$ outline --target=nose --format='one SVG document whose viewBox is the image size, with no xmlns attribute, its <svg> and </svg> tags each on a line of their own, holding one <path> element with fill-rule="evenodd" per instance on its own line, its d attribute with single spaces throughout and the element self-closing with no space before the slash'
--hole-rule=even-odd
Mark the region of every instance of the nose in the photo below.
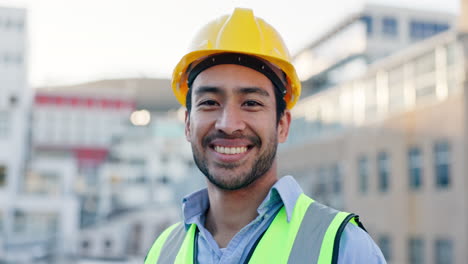
<svg viewBox="0 0 468 264">
<path fill-rule="evenodd" d="M 231 135 L 237 132 L 240 132 L 244 130 L 246 125 L 242 117 L 241 109 L 233 105 L 229 105 L 224 107 L 217 119 L 215 126 L 216 129 L 223 132 L 228 135 Z"/>
</svg>

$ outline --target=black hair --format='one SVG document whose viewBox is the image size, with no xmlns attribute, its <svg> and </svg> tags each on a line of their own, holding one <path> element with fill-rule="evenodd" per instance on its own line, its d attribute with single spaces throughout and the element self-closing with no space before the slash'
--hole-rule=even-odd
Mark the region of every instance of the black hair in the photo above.
<svg viewBox="0 0 468 264">
<path fill-rule="evenodd" d="M 276 118 L 277 124 L 278 126 L 279 122 L 283 115 L 285 111 L 286 107 L 286 102 L 280 90 L 275 87 L 274 86 L 274 91 L 276 107 Z M 190 115 L 191 109 L 192 104 L 191 106 L 192 90 L 190 86 L 186 95 L 186 108 L 188 112 L 189 116 Z M 284 76 L 284 79 L 286 79 L 286 76 Z"/>
</svg>

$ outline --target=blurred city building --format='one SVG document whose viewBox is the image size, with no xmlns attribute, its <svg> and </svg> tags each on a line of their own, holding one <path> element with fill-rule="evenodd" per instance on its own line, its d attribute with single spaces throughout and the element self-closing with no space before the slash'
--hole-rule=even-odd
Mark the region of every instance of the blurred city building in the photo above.
<svg viewBox="0 0 468 264">
<path fill-rule="evenodd" d="M 36 254 L 23 258 L 25 262 L 42 260 L 48 263 L 134 263 L 142 260 L 159 232 L 180 217 L 180 201 L 183 195 L 201 186 L 203 181 L 192 160 L 190 147 L 185 140 L 184 127 L 176 101 L 168 98 L 171 92 L 168 80 L 152 79 L 122 79 L 98 81 L 69 86 L 41 87 L 37 89 L 33 102 L 30 143 L 31 156 L 24 180 L 19 186 L 21 207 L 16 216 L 24 229 L 40 229 L 46 238 L 40 241 L 31 237 L 32 232 L 25 232 L 25 241 L 35 241 Z"/>
<path fill-rule="evenodd" d="M 416 10 L 386 6 L 368 4 L 361 11 L 347 17 L 329 30 L 324 35 L 305 47 L 295 55 L 293 60 L 303 84 L 303 95 L 309 95 L 340 83 L 354 79 L 366 72 L 370 64 L 412 44 L 447 30 L 452 27 L 455 21 L 455 15 L 441 12 Z"/>
<path fill-rule="evenodd" d="M 23 211 L 23 206 L 19 192 L 25 170 L 25 163 L 28 158 L 27 149 L 27 142 L 31 96 L 31 91 L 27 79 L 27 60 L 28 56 L 27 41 L 27 14 L 25 9 L 9 8 L 0 7 L 0 138 L 0 261 L 5 260 L 15 261 L 15 257 L 26 258 L 30 255 L 41 254 L 41 249 L 35 247 L 34 242 L 28 246 L 36 249 L 31 251 L 23 251 L 26 245 L 23 235 L 26 227 L 25 222 L 17 221 Z M 39 227 L 32 232 L 38 231 L 46 226 Z M 19 251 L 23 254 L 17 255 L 11 253 Z"/>
<path fill-rule="evenodd" d="M 306 192 L 319 201 L 335 207 L 360 214 L 370 233 L 376 240 L 390 263 L 465 263 L 468 245 L 468 182 L 464 176 L 467 151 L 466 127 L 467 121 L 465 64 L 467 40 L 453 29 L 455 16 L 451 14 L 369 5 L 358 14 L 349 17 L 295 55 L 295 64 L 303 81 L 304 96 L 294 110 L 290 138 L 279 148 L 280 172 L 294 175 Z M 141 263 L 154 238 L 169 224 L 180 218 L 180 198 L 203 185 L 204 178 L 194 164 L 184 133 L 183 114 L 172 94 L 169 80 L 144 78 L 104 80 L 74 85 L 37 88 L 35 97 L 27 85 L 27 26 L 26 10 L 0 7 L 0 148 L 0 161 L 0 263 Z"/>
<path fill-rule="evenodd" d="M 82 212 L 80 222 L 81 226 L 93 221 L 95 217 L 95 210 L 91 210 L 96 199 L 98 177 L 97 170 L 106 159 L 113 140 L 122 135 L 129 122 L 130 115 L 135 108 L 134 100 L 121 96 L 111 94 L 107 95 L 74 91 L 65 89 L 61 91 L 47 91 L 37 90 L 34 101 L 32 118 L 31 149 L 33 163 L 46 159 L 49 163 L 55 161 L 58 168 L 65 162 L 71 166 L 75 172 L 72 181 L 76 187 L 73 191 L 78 192 L 81 202 Z M 30 176 L 35 175 L 34 171 L 26 175 L 25 184 L 32 182 L 49 186 L 53 184 L 60 186 L 63 174 L 57 173 L 53 175 L 42 175 L 49 180 L 36 181 Z"/>
<path fill-rule="evenodd" d="M 34 96 L 26 86 L 26 66 L 16 58 L 10 62 L 10 57 L 25 41 L 21 34 L 7 32 L 17 41 L 5 46 L 5 63 L 15 63 L 16 67 L 7 64 L 0 70 L 9 71 L 2 76 L 0 99 L 8 98 L 0 108 L 0 146 L 4 149 L 14 149 L 15 157 L 4 150 L 0 155 L 0 263 L 140 263 L 159 232 L 179 217 L 179 201 L 184 194 L 201 185 L 202 180 L 192 161 L 189 145 L 185 142 L 183 124 L 180 117 L 179 107 L 170 90 L 169 80 L 153 79 L 128 79 L 106 80 L 67 86 L 38 87 Z M 0 25 L 17 30 L 25 18 L 25 10 L 11 9 L 9 17 L 0 16 Z"/>
<path fill-rule="evenodd" d="M 152 123 L 145 126 L 132 126 L 125 134 L 110 150 L 109 157 L 99 171 L 99 186 L 98 221 L 96 225 L 92 225 L 83 229 L 80 236 L 79 251 L 80 258 L 90 258 L 103 259 L 107 257 L 112 257 L 116 259 L 125 259 L 130 256 L 142 260 L 157 236 L 161 232 L 171 223 L 179 220 L 181 216 L 180 203 L 184 195 L 203 186 L 203 177 L 194 164 L 189 144 L 185 141 L 184 124 L 179 119 L 165 115 L 152 115 Z"/>
<path fill-rule="evenodd" d="M 134 102 L 138 109 L 146 109 L 152 112 L 164 112 L 177 109 L 179 105 L 172 92 L 169 79 L 145 78 L 128 78 L 126 79 L 117 79 L 101 80 L 73 85 L 53 86 L 45 86 L 36 88 L 38 91 L 47 92 L 51 92 L 61 94 L 74 94 L 107 97 L 111 96 L 130 99 Z"/>
<path fill-rule="evenodd" d="M 389 263 L 453 263 L 465 263 L 468 256 L 468 207 L 466 165 L 468 140 L 466 130 L 468 112 L 465 88 L 466 42 L 456 30 L 446 30 L 453 25 L 453 17 L 429 13 L 384 7 L 378 15 L 357 17 L 353 21 L 367 22 L 366 37 L 368 43 L 362 70 L 349 75 L 345 65 L 349 65 L 347 60 L 337 59 L 318 71 L 310 70 L 313 74 L 304 81 L 304 89 L 314 90 L 309 95 L 302 98 L 293 110 L 293 120 L 288 142 L 279 148 L 280 168 L 281 173 L 295 175 L 306 192 L 319 201 L 341 209 L 359 214 L 371 235 L 380 246 Z M 353 43 L 354 38 L 343 38 L 339 29 L 319 40 L 340 38 L 340 43 Z M 389 31 L 395 33 L 395 44 L 389 35 L 385 45 L 371 45 L 373 38 L 379 38 L 381 43 Z M 343 46 L 333 48 L 330 54 L 336 55 L 343 50 Z M 324 82 L 316 82 L 325 75 Z M 330 76 L 347 77 L 335 79 Z M 392 31 L 387 24 L 394 25 Z M 372 59 L 371 53 L 377 54 Z"/>
<path fill-rule="evenodd" d="M 115 263 L 138 264 L 142 263 L 147 252 L 157 236 L 168 226 L 179 219 L 180 210 L 178 206 L 152 206 L 140 207 L 132 212 L 113 217 L 107 221 L 98 224 L 84 229 L 79 234 L 79 241 L 77 254 L 74 257 L 76 264 L 87 263 Z"/>
</svg>

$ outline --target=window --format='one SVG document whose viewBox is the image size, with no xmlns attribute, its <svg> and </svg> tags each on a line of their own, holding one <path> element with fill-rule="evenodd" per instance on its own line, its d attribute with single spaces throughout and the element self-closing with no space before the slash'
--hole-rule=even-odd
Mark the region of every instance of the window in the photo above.
<svg viewBox="0 0 468 264">
<path fill-rule="evenodd" d="M 128 240 L 127 253 L 134 255 L 136 255 L 140 253 L 142 245 L 141 243 L 142 239 L 143 231 L 143 226 L 141 223 L 137 223 L 132 226 L 132 227 L 130 235 Z"/>
<path fill-rule="evenodd" d="M 408 154 L 409 180 L 409 185 L 411 189 L 415 190 L 420 188 L 422 184 L 422 156 L 421 151 L 418 147 L 414 147 L 409 150 Z"/>
<path fill-rule="evenodd" d="M 4 28 L 7 30 L 12 29 L 16 29 L 19 31 L 17 32 L 22 32 L 24 29 L 24 21 L 19 20 L 17 21 L 10 19 L 6 19 L 2 21 L 2 19 L 0 19 L 0 28 Z"/>
<path fill-rule="evenodd" d="M 11 59 L 10 58 L 10 54 L 6 53 L 3 55 L 3 60 L 5 65 L 8 65 L 9 64 Z"/>
<path fill-rule="evenodd" d="M 435 168 L 436 186 L 440 188 L 447 188 L 450 184 L 450 148 L 449 143 L 444 141 L 445 142 L 439 142 L 435 143 L 434 148 L 434 162 Z"/>
<path fill-rule="evenodd" d="M 13 228 L 14 232 L 19 233 L 23 233 L 26 229 L 26 216 L 23 211 L 17 210 L 15 210 L 13 215 L 14 219 L 14 224 Z"/>
<path fill-rule="evenodd" d="M 389 236 L 387 235 L 382 235 L 378 238 L 377 242 L 387 262 L 390 262 L 392 258 L 391 249 L 391 241 Z"/>
<path fill-rule="evenodd" d="M 370 79 L 369 81 L 365 82 L 365 91 L 364 89 L 365 96 L 365 106 L 366 118 L 371 119 L 371 118 L 376 116 L 377 112 L 377 90 L 376 83 L 375 79 Z"/>
<path fill-rule="evenodd" d="M 449 25 L 444 23 L 437 23 L 422 21 L 414 20 L 410 22 L 410 37 L 413 39 L 424 39 L 449 29 Z"/>
<path fill-rule="evenodd" d="M 17 54 L 16 57 L 16 63 L 19 65 L 23 64 L 23 58 L 22 54 Z"/>
<path fill-rule="evenodd" d="M 415 264 L 423 264 L 425 263 L 424 254 L 424 241 L 420 238 L 414 237 L 409 239 L 408 252 L 408 263 Z"/>
<path fill-rule="evenodd" d="M 0 111 L 0 137 L 5 137 L 9 135 L 9 123 L 10 121 L 9 116 L 7 111 Z"/>
<path fill-rule="evenodd" d="M 389 110 L 392 111 L 400 109 L 404 106 L 404 67 L 400 66 L 389 70 L 388 73 L 388 98 Z"/>
<path fill-rule="evenodd" d="M 361 157 L 358 161 L 358 165 L 359 185 L 359 191 L 364 194 L 365 193 L 367 192 L 368 186 L 368 161 L 366 157 Z"/>
<path fill-rule="evenodd" d="M 106 249 L 111 249 L 112 247 L 112 241 L 110 239 L 106 239 L 104 242 L 104 245 Z"/>
<path fill-rule="evenodd" d="M 9 98 L 9 100 L 10 106 L 14 106 L 18 103 L 18 99 L 17 96 L 13 95 L 12 94 Z"/>
<path fill-rule="evenodd" d="M 81 243 L 81 250 L 80 254 L 85 255 L 85 256 L 88 255 L 91 249 L 92 244 L 90 240 L 86 239 L 87 240 L 82 240 Z"/>
<path fill-rule="evenodd" d="M 18 21 L 17 26 L 18 31 L 21 32 L 23 31 L 24 27 L 24 22 L 22 21 Z"/>
<path fill-rule="evenodd" d="M 437 24 L 436 27 L 436 31 L 437 33 L 445 31 L 449 29 L 449 25 L 447 24 Z"/>
<path fill-rule="evenodd" d="M 435 264 L 450 264 L 454 263 L 453 258 L 453 244 L 451 240 L 445 239 L 437 239 L 435 242 Z"/>
<path fill-rule="evenodd" d="M 367 34 L 370 35 L 372 34 L 373 28 L 372 17 L 370 16 L 365 16 L 361 17 L 361 20 L 365 23 Z"/>
<path fill-rule="evenodd" d="M 414 39 L 419 39 L 423 38 L 422 26 L 421 23 L 413 21 L 410 24 L 410 37 Z"/>
<path fill-rule="evenodd" d="M 382 25 L 383 25 L 382 31 L 384 36 L 392 37 L 396 37 L 398 34 L 398 24 L 396 19 L 392 17 L 384 17 L 382 21 Z"/>
<path fill-rule="evenodd" d="M 40 236 L 45 235 L 56 235 L 59 229 L 58 215 L 54 213 L 40 212 L 31 212 L 20 210 L 15 210 L 13 216 L 13 229 L 15 233 L 29 235 L 33 236 L 38 235 Z"/>
<path fill-rule="evenodd" d="M 378 187 L 381 192 L 385 192 L 389 189 L 389 185 L 390 165 L 389 156 L 386 152 L 382 152 L 378 154 L 377 162 L 378 172 Z"/>
<path fill-rule="evenodd" d="M 435 51 L 430 51 L 420 56 L 416 59 L 415 60 L 415 65 L 414 74 L 418 77 L 425 74 L 429 73 L 433 73 L 435 70 L 435 60 L 436 56 L 435 55 Z"/>
<path fill-rule="evenodd" d="M 13 25 L 11 24 L 13 24 L 11 20 L 7 19 L 5 22 L 5 28 L 8 29 Z"/>
<path fill-rule="evenodd" d="M 87 249 L 90 247 L 90 242 L 87 240 L 83 240 L 81 244 L 81 248 L 86 250 Z"/>
<path fill-rule="evenodd" d="M 43 170 L 39 171 L 30 171 L 25 175 L 24 188 L 25 193 L 37 195 L 42 196 L 59 196 L 62 192 L 62 176 L 59 171 L 49 170 Z"/>
<path fill-rule="evenodd" d="M 323 200 L 323 199 L 326 195 L 328 191 L 327 184 L 327 172 L 325 168 L 326 167 L 320 167 L 317 171 L 316 193 L 316 196 L 321 199 Z"/>
<path fill-rule="evenodd" d="M 341 193 L 342 186 L 341 185 L 341 173 L 339 164 L 335 164 L 331 167 L 332 185 L 332 189 L 333 193 L 337 195 Z"/>
<path fill-rule="evenodd" d="M 0 211 L 0 234 L 1 236 L 4 232 L 4 219 L 3 221 L 4 217 L 2 211 Z"/>
<path fill-rule="evenodd" d="M 436 88 L 435 84 L 430 84 L 428 85 L 416 87 L 416 100 L 419 101 L 422 99 L 424 99 L 430 97 L 434 97 L 436 94 Z"/>
<path fill-rule="evenodd" d="M 104 254 L 108 255 L 112 255 L 113 253 L 113 242 L 110 238 L 106 238 L 105 240 L 104 238 L 103 244 L 104 252 L 105 252 Z"/>
<path fill-rule="evenodd" d="M 10 64 L 14 64 L 19 65 L 23 64 L 23 55 L 20 53 L 5 53 L 0 55 L 0 63 L 2 63 L 6 65 Z"/>
<path fill-rule="evenodd" d="M 0 165 L 0 188 L 6 186 L 7 176 L 7 167 L 4 165 Z"/>
<path fill-rule="evenodd" d="M 436 64 L 435 61 L 436 56 L 434 51 L 432 51 L 424 54 L 417 58 L 415 61 L 414 73 L 415 77 L 414 83 L 414 87 L 416 94 L 416 101 L 430 97 L 434 97 L 436 93 L 436 89 L 435 67 Z"/>
<path fill-rule="evenodd" d="M 459 59 L 457 55 L 457 47 L 455 42 L 451 42 L 453 43 L 450 43 L 445 46 L 446 52 L 446 61 L 447 65 L 453 65 Z"/>
</svg>

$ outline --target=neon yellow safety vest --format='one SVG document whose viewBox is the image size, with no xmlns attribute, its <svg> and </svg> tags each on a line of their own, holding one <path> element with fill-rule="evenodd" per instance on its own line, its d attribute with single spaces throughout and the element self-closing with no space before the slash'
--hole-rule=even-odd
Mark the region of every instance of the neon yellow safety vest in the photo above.
<svg viewBox="0 0 468 264">
<path fill-rule="evenodd" d="M 270 225 L 251 252 L 246 263 L 273 263 L 286 264 L 301 263 L 334 264 L 338 262 L 339 243 L 344 227 L 350 222 L 364 229 L 357 216 L 353 214 L 338 211 L 314 201 L 302 193 L 297 201 L 289 223 L 284 206 L 279 211 Z M 196 225 L 192 224 L 187 231 L 183 223 L 177 223 L 165 230 L 154 243 L 145 260 L 145 264 L 183 264 L 196 263 Z"/>
</svg>

